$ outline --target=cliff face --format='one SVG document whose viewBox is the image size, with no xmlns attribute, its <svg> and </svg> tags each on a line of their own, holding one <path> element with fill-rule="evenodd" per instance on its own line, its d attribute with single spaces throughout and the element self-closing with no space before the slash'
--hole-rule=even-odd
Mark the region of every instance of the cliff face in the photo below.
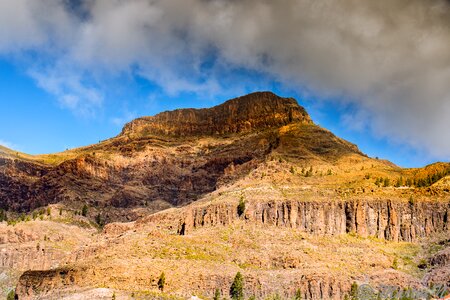
<svg viewBox="0 0 450 300">
<path fill-rule="evenodd" d="M 212 298 L 215 289 L 219 289 L 222 295 L 228 295 L 231 283 L 238 269 L 245 274 L 245 294 L 261 299 L 278 294 L 284 298 L 292 298 L 299 290 L 303 299 L 342 299 L 349 293 L 352 282 L 358 280 L 360 271 L 349 269 L 352 278 L 337 274 L 333 268 L 327 271 L 319 261 L 329 262 L 312 243 L 315 237 L 328 237 L 333 248 L 329 255 L 338 255 L 339 263 L 347 267 L 346 261 L 353 259 L 358 268 L 368 263 L 368 270 L 374 270 L 368 278 L 372 281 L 389 290 L 401 290 L 405 287 L 412 287 L 417 291 L 425 289 L 420 280 L 390 268 L 392 261 L 385 262 L 386 249 L 382 247 L 382 255 L 374 257 L 371 246 L 361 254 L 364 259 L 350 256 L 348 246 L 338 244 L 341 237 L 348 233 L 356 233 L 355 239 L 367 243 L 363 238 L 371 236 L 379 238 L 381 244 L 390 244 L 380 240 L 413 242 L 435 235 L 449 236 L 450 226 L 447 216 L 450 211 L 450 201 L 417 201 L 413 203 L 397 200 L 275 201 L 261 201 L 248 201 L 243 215 L 238 215 L 237 202 L 212 203 L 208 204 L 196 203 L 180 209 L 173 209 L 155 214 L 132 223 L 109 223 L 104 230 L 105 240 L 100 244 L 85 247 L 74 252 L 68 260 L 70 266 L 46 271 L 27 271 L 21 276 L 17 289 L 20 299 L 34 299 L 51 295 L 69 288 L 76 294 L 76 287 L 86 287 L 105 282 L 113 290 L 126 286 L 134 290 L 157 289 L 157 279 L 162 271 L 166 272 L 167 279 L 165 291 L 187 297 L 198 292 Z M 430 258 L 431 272 L 425 277 L 425 282 L 446 285 L 449 257 L 447 249 Z M 231 239 L 230 245 L 238 249 L 227 259 L 217 254 L 220 249 L 227 249 L 227 242 Z M 269 244 L 252 244 L 251 235 L 261 235 L 263 239 L 273 239 Z M 216 246 L 212 245 L 205 239 L 209 235 L 224 236 Z M 233 228 L 232 232 L 243 230 L 243 235 L 234 240 L 228 236 L 230 232 L 228 228 Z M 199 239 L 203 242 L 199 248 L 194 247 Z M 293 239 L 287 238 L 289 232 L 293 234 Z M 379 270 L 378 264 L 387 271 Z M 138 264 L 131 268 L 129 264 Z"/>
<path fill-rule="evenodd" d="M 227 225 L 243 217 L 248 223 L 293 228 L 314 235 L 337 235 L 349 233 L 354 233 L 364 237 L 371 236 L 396 242 L 400 241 L 413 242 L 436 233 L 450 233 L 450 201 L 419 201 L 411 203 L 405 201 L 373 200 L 360 200 L 337 201 L 277 201 L 248 203 L 245 214 L 238 216 L 237 204 L 214 204 L 186 209 L 181 215 L 178 220 L 173 218 L 167 218 L 164 213 L 150 216 L 139 222 L 159 222 L 163 224 L 171 224 L 171 228 L 177 228 L 178 234 L 188 234 L 197 228 Z"/>
<path fill-rule="evenodd" d="M 9 209 L 15 211 L 19 210 L 24 206 L 26 206 L 26 200 L 32 191 L 32 188 L 36 181 L 47 173 L 50 169 L 50 167 L 44 165 L 9 157 L 0 157 L 0 208 L 5 210 Z"/>
<path fill-rule="evenodd" d="M 140 118 L 127 124 L 122 131 L 122 135 L 137 135 L 141 136 L 152 135 L 168 135 L 175 136 L 222 135 L 240 133 L 247 133 L 256 130 L 283 126 L 287 124 L 297 122 L 309 124 L 313 123 L 304 108 L 299 106 L 294 98 L 282 98 L 270 92 L 259 92 L 233 99 L 212 108 L 204 109 L 183 109 L 161 113 L 155 116 Z"/>
<path fill-rule="evenodd" d="M 279 275 L 275 278 L 269 274 L 254 276 L 250 275 L 245 278 L 245 295 L 249 297 L 254 296 L 259 299 L 263 299 L 271 296 L 278 295 L 284 299 L 293 298 L 299 290 L 303 299 L 332 299 L 336 300 L 343 299 L 350 289 L 350 285 L 329 274 L 317 272 L 309 275 L 299 274 Z M 46 299 L 57 295 L 61 291 L 78 285 L 83 286 L 87 285 L 91 276 L 92 270 L 67 268 L 60 268 L 46 271 L 30 271 L 24 272 L 20 279 L 19 284 L 16 291 L 20 299 L 28 300 L 33 299 Z M 216 289 L 219 289 L 221 295 L 228 295 L 233 277 L 231 274 L 197 274 L 194 269 L 190 275 L 183 278 L 183 289 L 192 291 L 203 290 L 202 294 L 212 298 Z M 154 280 L 147 283 L 147 288 L 157 288 L 157 282 Z M 135 282 L 148 281 L 138 275 L 134 277 Z M 156 273 L 149 276 L 157 278 Z M 190 293 L 185 293 L 184 296 L 189 297 Z"/>
</svg>

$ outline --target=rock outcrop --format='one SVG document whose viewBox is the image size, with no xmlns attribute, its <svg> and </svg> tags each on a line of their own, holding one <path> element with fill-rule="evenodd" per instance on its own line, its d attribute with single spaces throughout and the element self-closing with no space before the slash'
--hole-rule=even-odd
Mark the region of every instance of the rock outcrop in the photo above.
<svg viewBox="0 0 450 300">
<path fill-rule="evenodd" d="M 403 201 L 379 200 L 351 200 L 345 201 L 340 200 L 336 201 L 277 201 L 248 203 L 245 214 L 239 217 L 238 213 L 237 204 L 213 204 L 187 209 L 180 218 L 178 229 L 179 234 L 186 234 L 197 228 L 208 226 L 227 225 L 240 218 L 256 224 L 295 228 L 314 235 L 336 235 L 348 233 L 354 233 L 364 237 L 371 236 L 386 240 L 411 242 L 438 232 L 450 232 L 450 222 L 448 218 L 450 211 L 450 202 L 446 201 L 439 202 L 425 201 L 418 201 L 414 203 Z M 146 218 L 146 222 L 161 218 L 160 213 Z"/>
<path fill-rule="evenodd" d="M 230 100 L 220 105 L 206 109 L 182 109 L 171 111 L 161 113 L 152 117 L 146 117 L 137 119 L 127 124 L 122 131 L 122 135 L 136 135 L 140 136 L 155 135 L 184 136 L 191 136 L 214 135 L 218 136 L 239 133 L 246 133 L 257 130 L 261 130 L 269 128 L 279 127 L 296 122 L 311 124 L 312 122 L 304 108 L 298 105 L 295 99 L 291 98 L 282 98 L 270 92 L 259 92 Z"/>
<path fill-rule="evenodd" d="M 426 275 L 424 280 L 427 285 L 432 285 L 440 287 L 450 287 L 450 246 L 448 246 L 432 256 L 429 260 L 430 269 Z M 450 239 L 446 241 L 447 243 Z"/>
<path fill-rule="evenodd" d="M 245 288 L 243 294 L 247 297 L 254 296 L 259 299 L 263 299 L 269 297 L 273 297 L 277 295 L 283 299 L 294 298 L 298 290 L 303 299 L 343 299 L 350 289 L 350 284 L 343 282 L 329 274 L 319 272 L 308 274 L 302 274 L 297 271 L 295 271 L 290 274 L 280 274 L 277 276 L 272 276 L 268 273 L 259 274 L 258 276 L 250 275 L 246 276 L 244 284 Z M 66 268 L 60 268 L 46 271 L 26 271 L 21 277 L 16 291 L 20 299 L 26 300 L 37 299 L 46 299 L 46 297 L 60 293 L 67 289 L 72 293 L 76 295 L 77 291 L 76 286 L 86 286 L 93 271 L 95 270 Z M 178 291 L 177 294 L 186 297 L 200 293 L 205 296 L 212 298 L 216 289 L 220 291 L 221 295 L 228 295 L 233 277 L 229 274 L 197 274 L 192 270 L 193 276 L 185 277 L 182 283 L 183 290 L 188 292 L 184 292 Z M 149 287 L 156 286 L 156 282 L 148 284 Z M 166 291 L 171 292 L 171 287 L 168 285 Z M 134 280 L 140 281 L 140 277 Z"/>
</svg>

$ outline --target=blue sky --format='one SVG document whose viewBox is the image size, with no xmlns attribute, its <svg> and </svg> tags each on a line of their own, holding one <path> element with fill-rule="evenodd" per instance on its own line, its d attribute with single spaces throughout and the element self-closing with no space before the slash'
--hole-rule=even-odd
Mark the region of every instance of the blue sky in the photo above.
<svg viewBox="0 0 450 300">
<path fill-rule="evenodd" d="M 0 1 L 0 143 L 24 152 L 35 154 L 54 152 L 94 143 L 118 134 L 125 122 L 137 117 L 177 108 L 213 106 L 231 98 L 255 91 L 270 90 L 282 96 L 295 97 L 308 111 L 315 122 L 357 145 L 370 156 L 388 159 L 401 166 L 410 167 L 421 166 L 436 161 L 448 161 L 450 157 L 450 131 L 443 129 L 450 128 L 450 6 L 445 0 L 403 2 L 399 0 L 361 1 L 356 5 L 350 0 L 333 0 L 326 3 L 309 2 L 239 1 L 206 1 L 197 0 L 163 1 L 135 0 L 131 1 L 109 0 L 46 1 L 18 0 Z"/>
<path fill-rule="evenodd" d="M 2 99 L 2 108 L 0 112 L 0 141 L 5 145 L 24 152 L 34 154 L 58 152 L 70 148 L 96 143 L 101 140 L 118 135 L 125 123 L 139 116 L 153 115 L 164 110 L 192 107 L 197 108 L 208 107 L 219 104 L 234 96 L 211 98 L 202 98 L 192 93 L 173 97 L 166 95 L 155 85 L 141 78 L 128 79 L 122 86 L 114 87 L 119 91 L 108 100 L 107 104 L 97 109 L 93 115 L 87 115 L 79 114 L 62 106 L 54 96 L 39 88 L 31 78 L 19 67 L 5 60 L 0 60 L 0 99 Z M 349 130 L 341 123 L 340 116 L 348 110 L 343 106 L 319 103 L 312 97 L 308 99 L 302 99 L 300 95 L 294 91 L 281 87 L 276 83 L 268 83 L 266 87 L 257 87 L 262 90 L 270 90 L 280 95 L 288 97 L 295 97 L 308 111 L 316 123 L 330 130 L 337 135 L 357 144 L 364 153 L 374 157 L 386 158 L 402 166 L 420 166 L 434 161 L 424 158 L 409 147 L 400 145 L 393 145 L 384 139 L 380 139 L 363 132 Z M 258 90 L 249 88 L 246 92 L 250 92 Z"/>
</svg>

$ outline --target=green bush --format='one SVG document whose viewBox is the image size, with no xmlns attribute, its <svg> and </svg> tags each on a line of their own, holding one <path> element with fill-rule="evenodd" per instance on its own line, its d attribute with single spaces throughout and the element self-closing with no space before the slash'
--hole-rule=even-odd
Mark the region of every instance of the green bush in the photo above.
<svg viewBox="0 0 450 300">
<path fill-rule="evenodd" d="M 397 258 L 394 258 L 392 265 L 392 268 L 396 270 L 398 269 L 398 262 Z"/>
</svg>

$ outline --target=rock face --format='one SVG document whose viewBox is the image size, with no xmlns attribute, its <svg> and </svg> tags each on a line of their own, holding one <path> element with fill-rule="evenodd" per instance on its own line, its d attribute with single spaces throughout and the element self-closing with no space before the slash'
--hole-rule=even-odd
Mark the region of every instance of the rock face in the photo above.
<svg viewBox="0 0 450 300">
<path fill-rule="evenodd" d="M 246 276 L 244 284 L 245 288 L 244 293 L 247 297 L 254 296 L 259 299 L 263 299 L 271 296 L 278 295 L 284 299 L 293 298 L 299 290 L 303 299 L 343 299 L 350 289 L 350 285 L 328 274 L 320 272 L 306 275 L 295 273 L 287 275 L 280 275 L 276 278 L 267 273 L 257 277 L 251 276 Z M 92 271 L 69 268 L 59 268 L 54 270 L 42 271 L 30 271 L 24 272 L 20 279 L 16 292 L 20 299 L 28 300 L 33 299 L 46 299 L 56 295 L 59 291 L 79 285 L 84 287 L 88 281 L 90 276 L 86 274 Z M 183 282 L 186 290 L 196 291 L 200 286 L 202 290 L 207 291 L 204 295 L 213 298 L 215 289 L 219 289 L 221 295 L 228 295 L 233 277 L 227 274 L 217 275 L 197 274 L 193 271 L 196 276 L 195 280 L 191 281 L 192 278 L 186 277 Z M 280 286 L 280 282 L 284 282 L 284 284 Z M 188 297 L 188 293 L 184 296 Z"/>
<path fill-rule="evenodd" d="M 441 286 L 446 287 L 450 287 L 450 245 L 447 245 L 447 247 L 437 253 L 429 259 L 429 264 L 431 268 L 423 280 L 429 285 Z M 445 241 L 448 243 L 450 240 Z"/>
<path fill-rule="evenodd" d="M 314 235 L 338 235 L 348 233 L 355 233 L 363 237 L 371 236 L 386 240 L 411 242 L 438 232 L 450 232 L 450 222 L 448 218 L 450 211 L 450 201 L 440 202 L 422 201 L 412 204 L 403 201 L 375 200 L 358 201 L 353 199 L 348 201 L 276 201 L 251 203 L 247 204 L 246 212 L 242 217 L 249 222 L 264 225 L 295 228 Z M 225 204 L 211 205 L 188 210 L 179 218 L 178 233 L 187 234 L 196 228 L 207 226 L 228 225 L 240 218 L 238 214 L 237 205 Z M 154 221 L 163 216 L 157 215 L 149 216 L 145 221 Z"/>
<path fill-rule="evenodd" d="M 240 133 L 247 133 L 256 130 L 262 130 L 267 128 L 280 127 L 295 122 L 310 124 L 313 123 L 304 108 L 299 106 L 294 98 L 282 98 L 270 92 L 259 92 L 233 99 L 215 107 L 207 109 L 183 109 L 161 113 L 152 117 L 146 117 L 137 119 L 127 124 L 122 131 L 122 135 L 137 135 L 141 136 L 152 135 L 186 136 L 215 135 L 222 135 Z"/>
<path fill-rule="evenodd" d="M 27 205 L 26 202 L 31 192 L 36 181 L 47 173 L 51 169 L 44 165 L 12 158 L 8 157 L 0 157 L 0 208 L 3 209 L 19 210 L 23 207 Z"/>
</svg>

